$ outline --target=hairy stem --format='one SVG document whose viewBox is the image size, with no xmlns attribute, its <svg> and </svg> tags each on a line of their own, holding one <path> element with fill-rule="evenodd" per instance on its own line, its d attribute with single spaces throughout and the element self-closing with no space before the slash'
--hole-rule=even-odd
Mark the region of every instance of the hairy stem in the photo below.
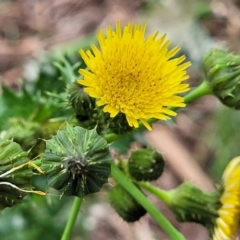
<svg viewBox="0 0 240 240">
<path fill-rule="evenodd" d="M 148 182 L 136 182 L 136 184 L 140 187 L 141 187 L 145 189 L 157 197 L 161 200 L 168 205 L 171 199 L 171 192 L 169 191 L 167 191 L 160 189 L 159 188 L 152 185 Z"/>
</svg>

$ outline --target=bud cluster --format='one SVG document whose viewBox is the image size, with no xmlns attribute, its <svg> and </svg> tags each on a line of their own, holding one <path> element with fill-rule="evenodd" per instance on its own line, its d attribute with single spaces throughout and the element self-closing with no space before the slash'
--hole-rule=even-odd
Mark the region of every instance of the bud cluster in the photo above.
<svg viewBox="0 0 240 240">
<path fill-rule="evenodd" d="M 134 152 L 132 152 L 128 162 L 127 163 L 125 170 L 136 184 L 137 181 L 148 181 L 155 180 L 160 177 L 163 171 L 164 167 L 164 161 L 161 155 L 155 151 L 151 149 L 147 149 L 139 149 Z M 125 221 L 129 222 L 133 222 L 139 220 L 144 214 L 145 216 L 146 211 L 124 188 L 117 184 L 111 189 L 110 194 L 110 200 L 111 204 L 116 211 Z"/>
</svg>

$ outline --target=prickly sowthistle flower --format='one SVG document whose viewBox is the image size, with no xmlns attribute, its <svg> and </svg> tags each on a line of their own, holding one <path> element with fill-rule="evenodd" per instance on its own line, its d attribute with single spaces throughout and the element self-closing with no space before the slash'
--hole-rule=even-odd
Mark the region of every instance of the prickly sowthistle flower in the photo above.
<svg viewBox="0 0 240 240">
<path fill-rule="evenodd" d="M 173 59 L 173 56 L 178 52 L 180 48 L 176 47 L 169 51 L 168 48 L 170 41 L 165 40 L 165 34 L 158 38 L 158 32 L 145 38 L 146 25 L 134 25 L 130 23 L 121 30 L 120 22 L 116 22 L 116 32 L 109 26 L 107 30 L 107 35 L 105 38 L 102 30 L 100 30 L 97 36 L 101 50 L 100 52 L 95 45 L 90 46 L 93 52 L 89 51 L 80 50 L 80 54 L 87 66 L 91 70 L 79 69 L 85 79 L 77 81 L 81 84 L 85 86 L 84 90 L 92 97 L 98 99 L 96 103 L 99 106 L 104 106 L 103 111 L 109 113 L 112 118 L 120 113 L 124 114 L 129 125 L 136 128 L 139 126 L 138 119 L 150 130 L 152 129 L 146 120 L 152 118 L 166 120 L 171 116 L 176 116 L 175 112 L 166 108 L 170 106 L 185 107 L 184 98 L 176 95 L 189 90 L 189 85 L 181 83 L 187 79 L 186 68 L 190 66 L 189 62 L 183 63 L 185 56 L 183 56 Z"/>
<path fill-rule="evenodd" d="M 222 194 L 220 200 L 221 206 L 218 210 L 218 216 L 216 220 L 213 236 L 213 240 L 230 240 L 234 239 L 237 230 L 239 214 L 240 214 L 240 157 L 235 157 L 229 164 L 225 170 L 223 176 L 223 187 Z"/>
<path fill-rule="evenodd" d="M 238 224 L 238 220 L 240 212 L 240 157 L 235 157 L 229 164 L 224 172 L 222 186 L 213 193 L 207 193 L 189 183 L 184 183 L 170 193 L 170 200 L 168 204 L 175 214 L 179 221 L 187 222 L 196 222 L 201 224 L 208 228 L 211 236 L 213 240 L 233 240 L 236 234 Z"/>
</svg>

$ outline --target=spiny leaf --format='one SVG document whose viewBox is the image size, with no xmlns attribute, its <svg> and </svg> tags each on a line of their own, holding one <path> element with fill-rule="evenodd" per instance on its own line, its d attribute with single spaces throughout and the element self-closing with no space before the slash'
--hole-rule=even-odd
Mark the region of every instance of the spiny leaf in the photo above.
<svg viewBox="0 0 240 240">
<path fill-rule="evenodd" d="M 29 168 L 28 164 L 29 160 L 27 156 L 28 154 L 21 149 L 20 145 L 10 140 L 0 140 L 0 210 L 6 207 L 10 207 L 16 204 L 21 202 L 23 197 L 28 193 L 23 191 L 27 191 L 34 192 L 30 189 L 32 189 L 31 180 L 33 173 L 32 168 Z"/>
<path fill-rule="evenodd" d="M 0 129 L 3 129 L 9 118 L 13 117 L 28 118 L 32 115 L 34 111 L 38 104 L 37 103 L 35 99 L 27 92 L 25 88 L 24 87 L 20 93 L 15 92 L 8 87 L 4 85 L 2 85 L 2 94 L 0 97 Z"/>
</svg>

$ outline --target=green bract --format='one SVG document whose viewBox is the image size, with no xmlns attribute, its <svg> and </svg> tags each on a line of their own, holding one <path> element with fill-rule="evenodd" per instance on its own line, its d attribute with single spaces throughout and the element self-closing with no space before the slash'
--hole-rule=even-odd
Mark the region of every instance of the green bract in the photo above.
<svg viewBox="0 0 240 240">
<path fill-rule="evenodd" d="M 132 129 L 127 122 L 125 115 L 120 114 L 113 118 L 111 118 L 109 113 L 104 113 L 102 109 L 96 105 L 95 99 L 91 97 L 85 92 L 84 93 L 83 87 L 76 82 L 69 84 L 67 91 L 68 95 L 69 101 L 76 114 L 76 118 L 78 119 L 80 126 L 89 129 L 93 129 L 97 125 L 97 131 L 100 132 L 104 131 L 105 132 L 113 132 L 117 134 L 122 134 L 128 132 Z"/>
<path fill-rule="evenodd" d="M 210 86 L 213 93 L 220 99 L 222 103 L 229 107 L 236 109 L 240 109 L 240 55 L 236 55 L 230 54 L 228 52 L 221 49 L 213 49 L 206 54 L 204 58 L 204 67 L 205 71 L 206 79 Z"/>
<path fill-rule="evenodd" d="M 62 195 L 84 197 L 85 195 L 99 191 L 102 185 L 107 182 L 110 171 L 110 164 L 112 159 L 109 153 L 109 147 L 105 139 L 104 139 L 98 135 L 95 129 L 89 130 L 79 127 L 73 127 L 67 126 L 65 130 L 61 130 L 57 132 L 57 135 L 46 141 L 46 149 L 42 156 L 42 168 L 44 169 L 47 176 L 49 186 L 59 191 Z"/>
<path fill-rule="evenodd" d="M 126 191 L 123 187 L 118 184 L 111 189 L 111 190 L 109 194 L 109 199 L 112 206 L 119 215 L 121 217 L 127 222 L 132 222 L 137 221 L 143 216 L 146 214 L 146 210 Z"/>
<path fill-rule="evenodd" d="M 32 187 L 31 183 L 31 179 L 33 174 L 32 169 L 28 165 L 29 160 L 27 156 L 27 152 L 25 152 L 21 149 L 20 145 L 10 140 L 0 140 L 0 209 L 4 209 L 6 207 L 10 207 L 16 204 L 21 202 L 23 197 L 27 194 L 24 190 L 31 192 Z"/>
<path fill-rule="evenodd" d="M 171 191 L 171 199 L 168 205 L 174 213 L 178 221 L 183 222 L 195 222 L 201 224 L 209 229 L 213 229 L 218 212 L 217 211 L 221 204 L 219 200 L 221 194 L 220 190 L 215 191 L 210 193 L 202 191 L 202 190 L 192 184 L 188 182 L 184 182 L 177 188 Z"/>
<path fill-rule="evenodd" d="M 131 176 L 138 181 L 150 181 L 158 179 L 162 174 L 164 170 L 165 164 L 163 158 L 160 154 L 155 151 L 151 149 L 139 149 L 136 151 L 132 152 L 130 157 L 129 160 L 128 166 L 128 170 Z"/>
<path fill-rule="evenodd" d="M 76 82 L 73 83 L 71 83 L 68 87 L 68 95 L 69 101 L 76 114 L 77 119 L 78 119 L 81 126 L 90 129 L 94 128 L 98 119 L 94 119 L 99 116 L 96 108 L 95 99 L 91 98 L 88 94 L 84 92 L 83 88 Z"/>
</svg>

